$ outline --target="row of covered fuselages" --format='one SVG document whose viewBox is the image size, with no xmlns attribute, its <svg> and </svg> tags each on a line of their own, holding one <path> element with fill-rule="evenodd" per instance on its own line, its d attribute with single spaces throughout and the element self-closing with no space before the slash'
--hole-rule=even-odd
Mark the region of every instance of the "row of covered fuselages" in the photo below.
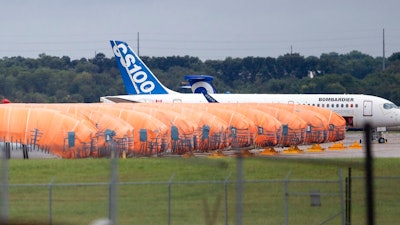
<svg viewBox="0 0 400 225">
<path fill-rule="evenodd" d="M 62 157 L 100 157 L 102 150 L 109 148 L 110 143 L 116 143 L 115 148 L 130 155 L 148 155 L 169 152 L 179 154 L 194 151 L 206 151 L 239 147 L 260 147 L 287 146 L 331 142 L 343 140 L 345 136 L 345 120 L 339 115 L 326 109 L 310 106 L 290 104 L 257 104 L 253 103 L 243 104 L 177 104 L 125 103 L 111 104 L 93 103 L 91 104 L 14 104 L 0 105 L 0 139 L 5 142 L 18 142 L 25 144 L 35 143 L 41 147 L 48 149 L 52 153 Z M 72 132 L 74 143 L 71 147 L 69 136 Z M 107 131 L 112 133 L 111 139 L 105 135 Z"/>
</svg>

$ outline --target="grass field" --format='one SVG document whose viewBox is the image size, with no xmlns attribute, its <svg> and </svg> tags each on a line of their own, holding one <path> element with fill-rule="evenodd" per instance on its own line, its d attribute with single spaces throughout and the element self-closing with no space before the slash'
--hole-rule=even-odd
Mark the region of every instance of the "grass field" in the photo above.
<svg viewBox="0 0 400 225">
<path fill-rule="evenodd" d="M 118 224 L 169 224 L 207 224 L 235 224 L 237 214 L 236 201 L 237 159 L 231 158 L 209 159 L 210 158 L 138 158 L 118 160 L 118 181 L 122 183 L 118 188 Z M 341 197 L 329 194 L 339 193 L 340 188 L 337 182 L 340 168 L 344 169 L 342 174 L 347 177 L 347 169 L 351 166 L 353 175 L 352 208 L 352 224 L 366 224 L 364 180 L 360 177 L 364 176 L 364 165 L 362 159 L 332 159 L 318 160 L 270 158 L 245 158 L 243 162 L 243 177 L 246 181 L 243 186 L 243 201 L 241 215 L 244 224 L 284 224 L 286 219 L 289 224 L 319 224 L 341 211 Z M 92 220 L 108 217 L 108 183 L 110 179 L 110 159 L 87 159 L 71 160 L 48 159 L 44 160 L 9 160 L 8 218 L 12 221 L 32 222 L 37 220 L 43 224 L 48 224 L 50 208 L 52 224 L 89 224 Z M 398 212 L 400 205 L 400 159 L 391 158 L 374 160 L 374 175 L 378 177 L 397 176 L 397 178 L 375 180 L 376 206 L 376 216 L 377 224 L 396 224 L 400 219 Z M 311 207 L 309 193 L 312 189 L 328 195 L 321 195 L 322 206 L 318 207 Z M 341 224 L 341 216 L 336 216 L 325 224 Z M 286 188 L 290 196 L 285 200 L 285 184 L 283 180 L 287 177 L 291 180 Z M 224 184 L 224 180 L 232 181 Z M 171 179 L 172 185 L 167 184 Z M 51 206 L 49 202 L 51 192 Z"/>
</svg>

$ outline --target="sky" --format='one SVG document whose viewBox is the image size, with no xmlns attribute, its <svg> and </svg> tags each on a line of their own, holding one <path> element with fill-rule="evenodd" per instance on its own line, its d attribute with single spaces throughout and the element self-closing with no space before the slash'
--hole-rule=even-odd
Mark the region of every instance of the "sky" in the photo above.
<svg viewBox="0 0 400 225">
<path fill-rule="evenodd" d="M 224 59 L 228 57 L 278 57 L 293 52 L 306 57 L 311 56 L 319 57 L 324 53 L 334 52 L 344 54 L 356 50 L 374 57 L 383 56 L 383 40 L 385 40 L 385 57 L 400 51 L 400 1 L 396 0 L 232 0 L 121 0 L 117 1 L 107 0 L 3 0 L 0 9 L 0 58 L 18 56 L 36 58 L 42 53 L 52 56 L 68 56 L 72 59 L 92 58 L 98 53 L 103 53 L 108 57 L 113 57 L 109 40 L 119 40 L 128 42 L 136 52 L 139 48 L 139 55 L 160 57 L 165 56 L 194 56 L 203 60 L 212 59 Z"/>
</svg>

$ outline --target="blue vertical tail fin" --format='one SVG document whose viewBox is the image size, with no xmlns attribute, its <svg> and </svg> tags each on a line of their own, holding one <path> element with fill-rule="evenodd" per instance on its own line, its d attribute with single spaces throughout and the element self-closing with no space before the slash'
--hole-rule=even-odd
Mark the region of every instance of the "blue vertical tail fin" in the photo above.
<svg viewBox="0 0 400 225">
<path fill-rule="evenodd" d="M 167 94 L 178 93 L 167 88 L 163 85 L 143 62 L 135 53 L 128 44 L 122 41 L 111 40 L 111 46 L 114 54 L 122 77 L 127 93 L 128 94 Z"/>
<path fill-rule="evenodd" d="M 206 93 L 210 94 L 217 93 L 217 91 L 215 87 L 214 87 L 212 83 L 213 77 L 208 75 L 185 75 L 184 79 L 185 78 L 189 82 L 191 89 L 193 93 Z"/>
</svg>

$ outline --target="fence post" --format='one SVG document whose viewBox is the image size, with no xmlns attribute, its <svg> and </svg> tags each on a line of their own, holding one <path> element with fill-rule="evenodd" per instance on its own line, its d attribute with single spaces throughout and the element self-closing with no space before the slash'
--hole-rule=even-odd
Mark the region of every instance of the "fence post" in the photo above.
<svg viewBox="0 0 400 225">
<path fill-rule="evenodd" d="M 285 205 L 284 203 L 285 209 L 285 225 L 288 225 L 288 187 L 289 177 L 291 173 L 291 172 L 290 170 L 285 178 L 284 183 L 284 201 Z"/>
<path fill-rule="evenodd" d="M 339 173 L 339 177 L 340 193 L 341 209 L 341 215 L 342 225 L 345 225 L 345 208 L 344 191 L 343 176 L 343 172 L 342 168 L 340 168 Z"/>
<path fill-rule="evenodd" d="M 1 211 L 0 224 L 7 224 L 8 216 L 8 160 L 6 157 L 6 151 L 5 140 L 3 143 L 4 148 L 3 151 L 0 151 L 1 167 L 1 171 L 0 196 L 0 200 L 1 208 L 0 206 Z"/>
<path fill-rule="evenodd" d="M 117 190 L 117 182 L 118 177 L 117 158 L 118 156 L 116 152 L 117 151 L 115 147 L 115 142 L 112 140 L 110 144 L 111 146 L 111 154 L 110 158 L 111 170 L 111 176 L 109 186 L 109 220 L 112 221 L 112 224 L 117 224 L 117 210 L 118 212 L 117 205 L 117 201 L 118 197 Z"/>
<path fill-rule="evenodd" d="M 52 194 L 53 180 L 55 179 L 52 179 L 48 184 L 48 205 L 49 209 L 48 214 L 48 224 L 51 225 L 52 223 Z"/>
<path fill-rule="evenodd" d="M 171 221 L 171 187 L 173 178 L 175 174 L 173 174 L 169 180 L 168 183 L 168 225 L 172 224 L 170 223 Z"/>
<path fill-rule="evenodd" d="M 366 206 L 367 212 L 366 211 L 367 217 L 367 224 L 370 225 L 374 225 L 375 223 L 375 219 L 374 198 L 373 177 L 373 159 L 371 145 L 371 140 L 372 138 L 371 133 L 372 129 L 370 124 L 366 124 L 364 128 L 365 133 L 366 151 L 365 162 L 366 184 L 366 198 L 367 208 Z"/>
<path fill-rule="evenodd" d="M 228 197 L 227 190 L 228 192 L 227 185 L 228 181 L 230 177 L 231 173 L 226 177 L 226 179 L 224 181 L 224 202 L 225 218 L 225 224 L 228 225 Z"/>
<path fill-rule="evenodd" d="M 351 182 L 352 178 L 351 171 L 351 167 L 349 167 L 348 170 L 348 177 L 346 179 L 347 183 L 346 181 L 346 225 L 350 225 L 351 223 L 351 186 L 352 186 Z"/>
<path fill-rule="evenodd" d="M 236 193 L 236 225 L 242 225 L 243 209 L 243 162 L 243 156 L 241 152 L 240 154 L 240 150 L 237 150 L 238 153 L 237 158 L 237 169 L 236 167 L 237 174 Z"/>
</svg>

